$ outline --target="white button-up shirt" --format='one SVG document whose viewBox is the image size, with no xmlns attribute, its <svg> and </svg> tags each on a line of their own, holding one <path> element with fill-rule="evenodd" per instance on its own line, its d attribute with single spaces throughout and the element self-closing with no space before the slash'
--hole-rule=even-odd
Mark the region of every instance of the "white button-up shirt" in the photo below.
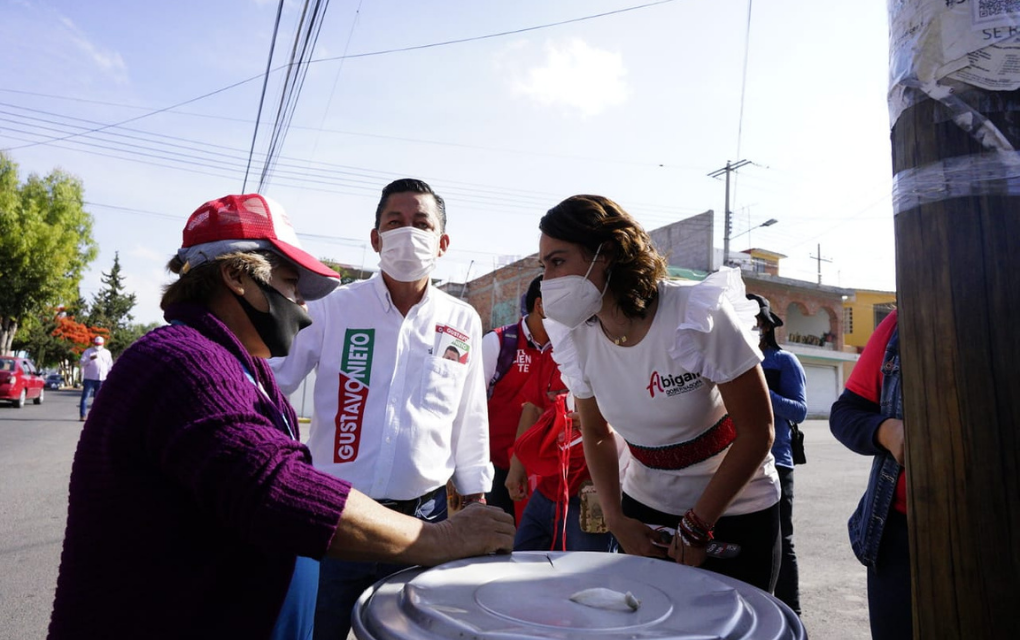
<svg viewBox="0 0 1020 640">
<path fill-rule="evenodd" d="M 315 467 L 351 482 L 355 488 L 375 499 L 408 500 L 443 486 L 451 476 L 461 495 L 490 491 L 493 472 L 488 455 L 488 430 L 480 316 L 471 306 L 429 285 L 422 300 L 404 315 L 393 305 L 382 277 L 378 274 L 368 280 L 341 287 L 325 298 L 307 303 L 314 324 L 298 333 L 288 357 L 269 360 L 283 391 L 291 394 L 314 367 L 317 371 L 313 393 L 314 410 L 308 441 Z"/>
<path fill-rule="evenodd" d="M 104 381 L 113 365 L 112 355 L 108 350 L 100 346 L 94 346 L 86 349 L 80 358 L 83 379 L 92 380 Z"/>
</svg>

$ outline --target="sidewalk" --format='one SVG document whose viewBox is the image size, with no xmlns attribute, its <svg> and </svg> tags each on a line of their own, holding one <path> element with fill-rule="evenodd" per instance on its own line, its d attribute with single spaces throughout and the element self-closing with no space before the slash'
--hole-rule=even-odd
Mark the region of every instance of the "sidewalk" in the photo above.
<svg viewBox="0 0 1020 640">
<path fill-rule="evenodd" d="M 807 464 L 797 466 L 795 473 L 794 527 L 800 577 L 802 618 L 810 638 L 817 640 L 856 640 L 870 638 L 867 609 L 866 570 L 852 554 L 845 524 L 865 490 L 871 459 L 849 451 L 831 435 L 826 420 L 810 420 L 800 426 L 805 434 Z"/>
</svg>

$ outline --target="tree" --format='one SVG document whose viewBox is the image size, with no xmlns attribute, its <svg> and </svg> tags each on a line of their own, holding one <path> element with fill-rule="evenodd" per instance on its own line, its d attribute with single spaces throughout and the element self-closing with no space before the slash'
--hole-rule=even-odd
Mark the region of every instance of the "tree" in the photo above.
<svg viewBox="0 0 1020 640">
<path fill-rule="evenodd" d="M 67 382 L 76 379 L 75 373 L 80 355 L 91 345 L 95 337 L 102 336 L 106 341 L 109 337 L 108 330 L 97 327 L 90 327 L 77 321 L 71 316 L 60 314 L 55 319 L 55 328 L 51 334 L 63 345 L 61 368 Z"/>
<path fill-rule="evenodd" d="M 83 208 L 83 188 L 80 180 L 57 169 L 42 179 L 33 173 L 22 186 L 18 183 L 18 166 L 4 154 L 0 152 L 0 281 L 4 282 L 0 289 L 0 353 L 9 352 L 21 321 L 27 316 L 75 299 L 83 271 L 97 254 L 97 246 L 92 237 L 92 218 Z"/>
<path fill-rule="evenodd" d="M 367 279 L 370 275 L 360 270 L 350 266 L 342 264 L 328 258 L 321 258 L 319 261 L 338 273 L 341 277 L 341 285 L 345 285 L 363 279 Z"/>
<path fill-rule="evenodd" d="M 57 326 L 57 317 L 65 312 L 60 308 L 55 309 L 51 308 L 43 313 L 27 315 L 23 317 L 19 330 L 13 340 L 12 347 L 14 351 L 28 351 L 37 367 L 48 369 L 60 366 L 65 358 L 65 345 L 63 341 L 52 335 Z"/>
<path fill-rule="evenodd" d="M 111 352 L 116 356 L 121 353 L 134 342 L 150 331 L 161 326 L 166 326 L 164 322 L 154 322 L 145 324 L 131 324 L 124 329 L 118 331 L 112 345 L 117 349 L 111 348 Z"/>
<path fill-rule="evenodd" d="M 133 317 L 130 313 L 136 303 L 135 293 L 125 294 L 119 259 L 119 253 L 115 253 L 113 265 L 109 273 L 102 273 L 103 288 L 95 295 L 87 319 L 89 324 L 109 329 L 113 339 L 109 348 L 116 358 L 137 336 L 128 336 L 130 323 Z"/>
</svg>

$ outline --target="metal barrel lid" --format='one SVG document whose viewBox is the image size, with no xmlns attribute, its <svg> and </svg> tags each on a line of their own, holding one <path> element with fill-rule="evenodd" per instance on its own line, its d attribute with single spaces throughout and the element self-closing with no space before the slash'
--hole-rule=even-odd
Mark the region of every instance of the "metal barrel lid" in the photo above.
<svg viewBox="0 0 1020 640">
<path fill-rule="evenodd" d="M 517 552 L 507 555 L 459 560 L 430 569 L 412 568 L 383 579 L 362 594 L 353 611 L 352 628 L 358 640 L 535 640 L 539 639 L 586 640 L 592 637 L 661 640 L 706 639 L 806 640 L 806 633 L 798 617 L 783 603 L 760 589 L 720 574 L 657 559 L 621 554 L 585 552 Z M 591 588 L 608 589 L 621 594 L 629 593 L 640 602 L 636 610 L 597 609 L 571 600 L 570 596 Z"/>
</svg>

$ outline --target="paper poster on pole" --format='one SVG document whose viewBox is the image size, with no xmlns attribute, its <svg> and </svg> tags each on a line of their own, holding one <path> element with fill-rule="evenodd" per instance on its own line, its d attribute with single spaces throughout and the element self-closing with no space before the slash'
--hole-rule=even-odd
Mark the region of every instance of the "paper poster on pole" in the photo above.
<svg viewBox="0 0 1020 640">
<path fill-rule="evenodd" d="M 1020 88 L 1020 3 L 1016 0 L 903 0 L 890 3 L 890 114 L 892 123 L 917 99 L 916 89 L 933 98 L 952 89 L 943 88 L 946 80 L 956 81 L 991 90 L 1012 90 Z"/>
</svg>

